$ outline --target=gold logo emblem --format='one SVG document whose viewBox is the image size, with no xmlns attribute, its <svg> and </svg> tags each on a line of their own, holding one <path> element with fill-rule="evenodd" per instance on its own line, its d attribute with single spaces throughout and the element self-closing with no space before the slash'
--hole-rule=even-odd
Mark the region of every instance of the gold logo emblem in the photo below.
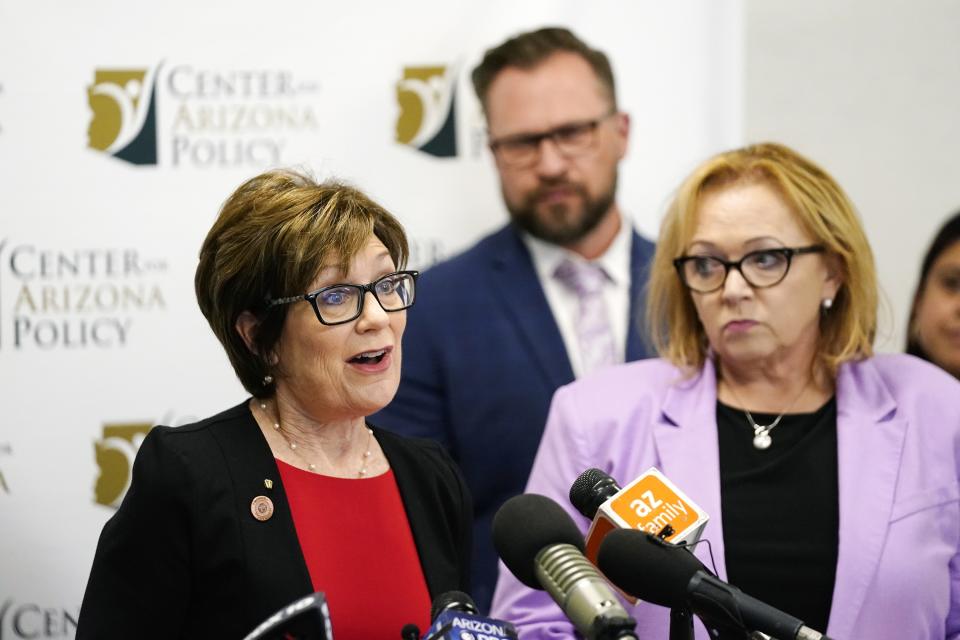
<svg viewBox="0 0 960 640">
<path fill-rule="evenodd" d="M 106 70 L 100 69 L 95 71 L 93 84 L 88 87 L 88 104 L 92 113 L 88 131 L 88 147 L 108 154 L 134 164 L 157 164 L 156 136 L 155 70 L 145 69 Z"/>
<path fill-rule="evenodd" d="M 456 79 L 452 67 L 440 66 L 404 67 L 402 79 L 396 84 L 396 96 L 399 112 L 396 124 L 396 141 L 437 157 L 451 157 L 457 154 L 455 97 Z"/>
<path fill-rule="evenodd" d="M 103 439 L 94 443 L 96 460 L 100 472 L 95 484 L 95 502 L 107 506 L 118 507 L 123 498 L 130 483 L 133 462 L 140 445 L 152 426 L 150 423 L 131 423 L 129 424 L 104 424 L 103 429 Z"/>
</svg>

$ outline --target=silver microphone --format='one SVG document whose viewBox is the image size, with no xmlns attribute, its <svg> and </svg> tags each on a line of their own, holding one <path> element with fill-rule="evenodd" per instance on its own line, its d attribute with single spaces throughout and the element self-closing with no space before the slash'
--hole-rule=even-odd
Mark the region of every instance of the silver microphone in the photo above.
<svg viewBox="0 0 960 640">
<path fill-rule="evenodd" d="M 583 554 L 583 535 L 562 507 L 548 497 L 532 494 L 525 494 L 509 499 L 497 513 L 493 522 L 494 545 L 505 565 L 522 582 L 532 588 L 545 590 L 560 607 L 579 633 L 589 640 L 636 639 L 635 624 L 604 579 Z"/>
<path fill-rule="evenodd" d="M 538 581 L 584 636 L 592 639 L 594 621 L 598 618 L 616 618 L 627 619 L 629 616 L 600 574 L 577 547 L 569 544 L 555 544 L 545 547 L 535 558 L 535 573 Z"/>
</svg>

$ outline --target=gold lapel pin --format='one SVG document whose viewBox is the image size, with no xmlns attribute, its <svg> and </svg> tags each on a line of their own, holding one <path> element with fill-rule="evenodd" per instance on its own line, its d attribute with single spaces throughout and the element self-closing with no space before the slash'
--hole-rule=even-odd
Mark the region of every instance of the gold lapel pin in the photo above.
<svg viewBox="0 0 960 640">
<path fill-rule="evenodd" d="M 262 495 L 254 498 L 251 503 L 251 512 L 254 518 L 259 521 L 264 522 L 270 519 L 274 512 L 274 506 L 271 500 L 267 497 Z"/>
<path fill-rule="evenodd" d="M 270 479 L 264 479 L 264 485 L 266 489 L 271 490 L 272 490 L 273 486 L 273 481 Z"/>
</svg>

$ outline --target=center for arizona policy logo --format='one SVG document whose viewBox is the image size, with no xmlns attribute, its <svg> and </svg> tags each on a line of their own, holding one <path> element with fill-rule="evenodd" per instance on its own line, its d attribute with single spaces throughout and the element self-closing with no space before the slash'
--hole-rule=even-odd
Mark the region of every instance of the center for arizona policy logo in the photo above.
<svg viewBox="0 0 960 640">
<path fill-rule="evenodd" d="M 103 439 L 94 443 L 96 462 L 100 472 L 95 485 L 95 502 L 105 506 L 118 507 L 129 486 L 133 462 L 141 444 L 152 427 L 150 422 L 123 424 L 103 424 Z"/>
<path fill-rule="evenodd" d="M 404 67 L 402 79 L 396 84 L 396 99 L 400 111 L 396 124 L 396 141 L 437 157 L 452 157 L 457 155 L 456 110 L 456 74 L 453 67 L 441 66 Z"/>
<path fill-rule="evenodd" d="M 167 260 L 162 257 L 150 257 L 133 247 L 74 247 L 39 245 L 32 242 L 11 242 L 0 237 L 0 349 L 28 350 L 122 348 L 128 344 L 134 324 L 156 314 L 166 313 Z"/>
<path fill-rule="evenodd" d="M 97 69 L 87 91 L 91 118 L 88 130 L 88 147 L 135 165 L 150 165 L 204 167 L 262 167 L 283 164 L 288 142 L 319 130 L 319 121 L 313 96 L 320 90 L 317 82 L 300 80 L 290 69 L 209 68 L 187 63 L 166 61 L 149 68 Z"/>
<path fill-rule="evenodd" d="M 156 103 L 156 80 L 159 66 L 153 69 L 96 70 L 93 84 L 88 87 L 88 102 L 92 115 L 88 131 L 88 146 L 133 164 L 144 165 L 155 165 L 157 160 Z"/>
<path fill-rule="evenodd" d="M 136 421 L 121 423 L 103 423 L 102 428 L 102 438 L 94 442 L 95 461 L 99 471 L 94 487 L 94 503 L 114 508 L 119 507 L 131 483 L 131 474 L 134 461 L 141 445 L 155 423 L 146 421 Z M 171 409 L 160 419 L 159 424 L 178 426 L 198 421 L 196 416 L 175 413 Z"/>
</svg>

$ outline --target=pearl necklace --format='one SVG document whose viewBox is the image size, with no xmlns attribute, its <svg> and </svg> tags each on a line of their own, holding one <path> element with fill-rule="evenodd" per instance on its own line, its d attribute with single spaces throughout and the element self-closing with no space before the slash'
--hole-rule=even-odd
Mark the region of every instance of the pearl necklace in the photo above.
<svg viewBox="0 0 960 640">
<path fill-rule="evenodd" d="M 259 406 L 265 417 L 273 423 L 273 429 L 280 434 L 282 438 L 286 441 L 290 449 L 307 464 L 308 468 L 311 472 L 317 473 L 315 464 L 309 461 L 298 449 L 298 445 L 288 433 L 281 425 L 279 421 L 279 411 L 277 421 L 272 420 L 267 410 L 266 403 L 260 402 Z M 367 427 L 367 441 L 365 450 L 362 456 L 362 464 L 357 475 L 358 478 L 364 478 L 368 472 L 368 464 L 372 454 L 371 446 L 372 440 L 372 430 Z"/>
</svg>

